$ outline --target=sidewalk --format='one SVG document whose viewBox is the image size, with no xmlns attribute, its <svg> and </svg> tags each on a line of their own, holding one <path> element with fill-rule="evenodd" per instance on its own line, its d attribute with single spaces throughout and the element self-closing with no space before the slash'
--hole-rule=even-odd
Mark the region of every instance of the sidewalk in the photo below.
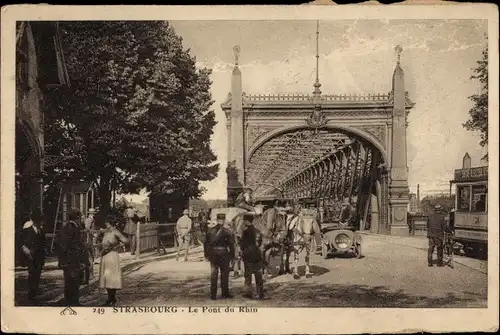
<svg viewBox="0 0 500 335">
<path fill-rule="evenodd" d="M 26 306 L 35 304 L 41 306 L 58 306 L 63 302 L 64 294 L 64 286 L 63 271 L 57 267 L 57 262 L 53 261 L 46 264 L 42 273 L 40 284 L 40 293 L 37 297 L 34 303 L 29 303 L 27 297 L 27 281 L 28 273 L 26 269 L 20 268 L 16 268 L 15 273 L 15 306 Z M 139 260 L 128 252 L 119 254 L 121 259 L 121 266 L 123 274 L 135 266 L 175 257 L 177 250 L 176 248 L 167 248 L 165 253 L 161 252 L 160 254 L 155 251 L 141 254 Z M 97 287 L 99 279 L 99 264 L 94 264 L 94 276 L 90 279 L 89 284 L 80 287 L 80 295 L 84 295 Z M 203 250 L 200 245 L 191 249 L 191 252 L 196 253 Z"/>
<path fill-rule="evenodd" d="M 369 236 L 394 244 L 413 248 L 428 251 L 428 240 L 426 236 L 408 236 L 406 237 L 387 235 L 376 234 L 364 231 L 359 231 L 360 234 Z M 455 250 L 454 255 L 454 262 L 463 266 L 467 267 L 485 274 L 487 274 L 487 261 L 463 256 L 461 250 Z"/>
</svg>

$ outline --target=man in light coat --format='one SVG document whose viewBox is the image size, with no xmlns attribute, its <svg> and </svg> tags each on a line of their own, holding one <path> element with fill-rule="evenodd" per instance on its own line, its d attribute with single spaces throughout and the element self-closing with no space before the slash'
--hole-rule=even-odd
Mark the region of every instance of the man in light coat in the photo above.
<svg viewBox="0 0 500 335">
<path fill-rule="evenodd" d="M 184 262 L 188 262 L 188 256 L 191 239 L 192 221 L 189 217 L 189 210 L 185 209 L 182 216 L 177 220 L 176 228 L 176 232 L 178 244 L 178 250 L 176 258 L 177 262 L 179 259 L 181 249 L 184 248 L 185 250 Z"/>
<path fill-rule="evenodd" d="M 125 212 L 125 216 L 127 221 L 125 226 L 123 232 L 129 240 L 130 242 L 130 251 L 131 255 L 134 255 L 136 251 L 136 246 L 137 222 L 138 218 L 136 210 L 134 209 L 132 205 L 128 205 L 126 210 Z"/>
</svg>

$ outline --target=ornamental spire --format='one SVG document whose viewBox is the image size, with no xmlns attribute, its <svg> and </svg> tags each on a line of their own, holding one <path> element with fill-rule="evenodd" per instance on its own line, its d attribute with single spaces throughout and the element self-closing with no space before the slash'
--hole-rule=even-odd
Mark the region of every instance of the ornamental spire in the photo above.
<svg viewBox="0 0 500 335">
<path fill-rule="evenodd" d="M 401 53 L 402 55 L 403 49 L 401 45 L 397 45 L 395 48 L 395 50 L 397 54 L 397 65 L 400 65 Z"/>
<path fill-rule="evenodd" d="M 321 90 L 320 89 L 321 85 L 319 81 L 319 20 L 317 20 L 316 42 L 316 79 L 314 84 L 314 88 L 315 88 L 313 93 L 315 96 L 321 94 Z"/>
<path fill-rule="evenodd" d="M 241 50 L 239 45 L 235 45 L 233 48 L 234 56 L 234 60 L 236 68 L 239 64 L 239 55 Z"/>
</svg>

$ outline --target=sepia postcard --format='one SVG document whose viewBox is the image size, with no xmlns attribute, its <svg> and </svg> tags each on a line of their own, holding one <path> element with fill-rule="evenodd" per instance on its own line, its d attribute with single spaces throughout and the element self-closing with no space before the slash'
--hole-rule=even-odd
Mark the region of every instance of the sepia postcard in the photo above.
<svg viewBox="0 0 500 335">
<path fill-rule="evenodd" d="M 47 334 L 328 334 L 498 331 L 498 7 L 486 4 L 428 4 L 378 5 L 236 6 L 74 6 L 20 5 L 1 8 L 1 331 Z"/>
</svg>

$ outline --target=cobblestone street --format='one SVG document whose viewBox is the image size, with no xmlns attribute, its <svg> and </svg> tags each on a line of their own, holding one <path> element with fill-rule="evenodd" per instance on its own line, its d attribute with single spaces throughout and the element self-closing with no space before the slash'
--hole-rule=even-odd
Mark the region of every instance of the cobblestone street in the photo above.
<svg viewBox="0 0 500 335">
<path fill-rule="evenodd" d="M 308 306 L 321 307 L 453 307 L 487 307 L 487 278 L 485 261 L 456 257 L 458 262 L 453 269 L 446 267 L 427 267 L 426 251 L 416 245 L 425 245 L 426 239 L 413 238 L 411 243 L 400 238 L 365 235 L 364 240 L 364 258 L 336 258 L 324 259 L 318 255 L 313 256 L 311 262 L 314 277 L 296 280 L 290 275 L 276 276 L 266 281 L 265 288 L 269 299 L 264 301 L 243 299 L 243 278 L 231 279 L 230 286 L 235 298 L 230 300 L 209 301 L 209 265 L 199 252 L 191 257 L 190 261 L 186 263 L 170 259 L 137 266 L 126 272 L 124 280 L 124 289 L 118 293 L 118 306 L 177 305 L 234 305 L 288 307 Z M 97 289 L 82 298 L 82 303 L 88 306 L 95 306 L 103 304 L 106 298 L 104 290 Z"/>
</svg>

